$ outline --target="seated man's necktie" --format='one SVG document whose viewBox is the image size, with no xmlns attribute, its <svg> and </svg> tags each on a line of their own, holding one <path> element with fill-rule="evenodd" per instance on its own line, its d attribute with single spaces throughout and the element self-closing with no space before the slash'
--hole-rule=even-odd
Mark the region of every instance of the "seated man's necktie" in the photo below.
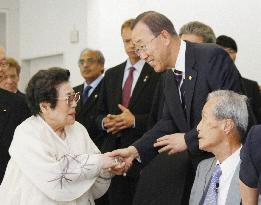
<svg viewBox="0 0 261 205">
<path fill-rule="evenodd" d="M 221 169 L 219 164 L 217 164 L 213 173 L 211 179 L 208 189 L 203 205 L 217 205 L 218 193 L 219 183 L 219 179 L 222 173 Z"/>
</svg>

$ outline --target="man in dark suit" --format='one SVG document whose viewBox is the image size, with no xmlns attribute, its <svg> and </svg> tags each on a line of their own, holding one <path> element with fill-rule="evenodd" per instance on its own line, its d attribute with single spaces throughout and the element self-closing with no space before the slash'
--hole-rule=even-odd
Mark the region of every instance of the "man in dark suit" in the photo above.
<svg viewBox="0 0 261 205">
<path fill-rule="evenodd" d="M 198 166 L 190 197 L 190 205 L 206 204 L 241 205 L 241 200 L 239 188 L 239 175 L 240 159 L 241 139 L 246 132 L 248 124 L 248 120 L 247 97 L 228 90 L 221 90 L 210 93 L 202 112 L 202 118 L 197 127 L 199 140 L 199 149 L 213 153 L 215 157 L 201 161 Z"/>
<path fill-rule="evenodd" d="M 261 139 L 260 135 L 261 131 L 261 125 L 257 125 L 252 127 L 248 134 L 248 136 L 246 142 L 242 148 L 240 155 L 241 161 L 240 171 L 239 175 L 240 181 L 240 190 L 243 204 L 250 205 L 254 205 L 261 204 L 261 186 L 260 188 L 261 182 L 261 151 L 260 147 L 261 143 Z"/>
<path fill-rule="evenodd" d="M 165 153 L 161 153 L 152 160 L 142 171 L 139 182 L 137 186 L 137 191 L 135 195 L 133 205 L 137 205 L 142 204 L 143 201 L 147 201 L 151 199 L 151 195 L 155 195 L 160 190 L 166 190 L 160 194 L 160 198 L 168 198 L 168 196 L 172 195 L 175 188 L 172 188 L 176 182 L 176 177 L 171 173 L 175 173 L 179 167 L 177 169 L 176 163 L 182 161 L 182 158 L 174 157 Z M 201 22 L 196 21 L 192 21 L 182 26 L 180 30 L 179 35 L 182 40 L 186 40 L 191 42 L 200 43 L 215 43 L 216 38 L 214 33 L 211 27 Z M 155 124 L 162 116 L 164 101 L 164 95 L 162 91 L 164 83 L 164 77 L 162 76 L 155 91 L 152 106 L 149 122 L 149 128 L 151 129 Z M 169 167 L 166 169 L 162 170 L 162 167 Z M 163 173 L 159 176 L 159 172 Z"/>
<path fill-rule="evenodd" d="M 131 162 L 136 158 L 140 158 L 141 162 L 145 164 L 149 163 L 160 152 L 167 152 L 170 154 L 179 153 L 173 156 L 177 158 L 176 164 L 177 166 L 176 172 L 172 173 L 175 177 L 176 181 L 168 197 L 153 196 L 150 201 L 143 202 L 143 204 L 180 204 L 184 205 L 188 203 L 194 172 L 191 164 L 196 165 L 203 155 L 198 149 L 198 143 L 196 127 L 201 118 L 201 112 L 208 94 L 214 90 L 223 89 L 229 89 L 237 92 L 241 92 L 240 74 L 226 52 L 215 45 L 211 44 L 197 44 L 181 41 L 174 28 L 173 24 L 168 18 L 161 14 L 153 11 L 149 11 L 141 14 L 137 17 L 133 25 L 132 39 L 135 45 L 136 51 L 142 59 L 144 59 L 158 72 L 167 70 L 164 75 L 163 86 L 163 91 L 165 99 L 163 113 L 161 118 L 152 129 L 145 133 L 143 137 L 127 148 L 114 151 L 110 156 L 121 156 L 125 162 L 124 169 L 126 170 L 131 166 Z M 116 172 L 121 170 L 112 170 Z"/>
<path fill-rule="evenodd" d="M 103 142 L 103 138 L 100 133 L 100 132 L 96 126 L 95 121 L 98 114 L 98 108 L 97 103 L 100 96 L 100 90 L 102 82 L 103 77 L 104 67 L 105 60 L 103 55 L 99 50 L 84 49 L 81 53 L 78 63 L 80 70 L 81 74 L 85 81 L 83 84 L 74 87 L 75 92 L 80 92 L 81 96 L 80 100 L 77 105 L 76 110 L 76 120 L 85 126 L 91 138 L 100 150 Z"/>
<path fill-rule="evenodd" d="M 249 99 L 249 103 L 255 117 L 259 125 L 261 122 L 261 96 L 258 84 L 257 82 L 246 78 L 242 78 L 242 81 L 244 92 L 247 96 Z M 224 49 L 229 55 L 233 61 L 235 63 L 237 52 L 238 50 L 237 45 L 234 39 L 228 36 L 224 35 L 219 35 L 221 36 L 217 37 L 216 43 L 222 47 L 224 48 Z"/>
<path fill-rule="evenodd" d="M 0 184 L 2 180 L 5 172 L 5 170 L 8 162 L 10 158 L 8 151 L 10 144 L 12 140 L 15 129 L 20 123 L 28 117 L 30 113 L 24 98 L 3 89 L 2 88 L 5 83 L 6 78 L 5 73 L 8 66 L 5 56 L 5 52 L 3 48 L 0 48 L 0 157 Z"/>
<path fill-rule="evenodd" d="M 101 91 L 101 95 L 99 101 L 99 111 L 100 115 L 97 119 L 97 124 L 106 134 L 103 149 L 104 152 L 111 151 L 118 148 L 124 148 L 129 146 L 136 140 L 140 138 L 146 130 L 146 125 L 151 106 L 152 99 L 155 87 L 160 76 L 147 64 L 137 56 L 131 38 L 131 24 L 134 20 L 129 20 L 124 22 L 121 29 L 121 34 L 128 59 L 124 62 L 106 71 Z M 127 172 L 126 176 L 117 176 L 113 178 L 108 192 L 110 204 L 113 205 L 131 205 L 137 181 L 139 177 L 140 169 L 138 162 Z"/>
</svg>

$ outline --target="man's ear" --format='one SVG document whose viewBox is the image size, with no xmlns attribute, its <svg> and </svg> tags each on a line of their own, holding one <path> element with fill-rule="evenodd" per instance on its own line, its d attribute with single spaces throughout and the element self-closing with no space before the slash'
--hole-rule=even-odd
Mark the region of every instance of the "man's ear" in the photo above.
<svg viewBox="0 0 261 205">
<path fill-rule="evenodd" d="M 161 38 L 165 41 L 163 42 L 166 43 L 168 45 L 169 44 L 171 40 L 171 35 L 167 32 L 169 31 L 163 30 L 162 30 L 160 34 Z"/>
<path fill-rule="evenodd" d="M 45 113 L 49 111 L 50 107 L 50 103 L 46 102 L 42 102 L 38 105 L 40 105 L 40 109 L 42 113 Z"/>
<path fill-rule="evenodd" d="M 228 134 L 234 129 L 235 125 L 234 121 L 231 119 L 225 119 L 225 120 L 224 130 L 225 134 Z"/>
</svg>

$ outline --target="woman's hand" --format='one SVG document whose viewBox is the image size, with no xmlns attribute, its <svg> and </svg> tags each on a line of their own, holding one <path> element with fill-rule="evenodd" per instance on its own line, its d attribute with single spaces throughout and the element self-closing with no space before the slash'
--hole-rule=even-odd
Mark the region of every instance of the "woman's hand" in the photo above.
<svg viewBox="0 0 261 205">
<path fill-rule="evenodd" d="M 106 153 L 104 154 L 103 155 L 103 164 L 102 168 L 105 169 L 116 168 L 114 167 L 120 166 L 123 162 L 120 157 L 111 157 Z"/>
</svg>

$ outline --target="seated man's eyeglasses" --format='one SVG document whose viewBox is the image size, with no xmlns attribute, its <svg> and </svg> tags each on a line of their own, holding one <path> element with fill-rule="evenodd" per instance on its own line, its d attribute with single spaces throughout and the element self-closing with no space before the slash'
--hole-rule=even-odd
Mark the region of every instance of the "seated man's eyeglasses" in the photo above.
<svg viewBox="0 0 261 205">
<path fill-rule="evenodd" d="M 92 58 L 87 58 L 86 60 L 82 59 L 81 58 L 78 62 L 79 65 L 84 65 L 85 64 L 90 65 L 94 63 L 95 61 L 96 63 L 96 59 Z"/>
<path fill-rule="evenodd" d="M 76 92 L 78 93 L 74 93 L 67 96 L 63 98 L 55 98 L 58 100 L 66 100 L 67 104 L 67 105 L 72 106 L 74 100 L 76 103 L 80 100 L 80 92 Z"/>
</svg>

